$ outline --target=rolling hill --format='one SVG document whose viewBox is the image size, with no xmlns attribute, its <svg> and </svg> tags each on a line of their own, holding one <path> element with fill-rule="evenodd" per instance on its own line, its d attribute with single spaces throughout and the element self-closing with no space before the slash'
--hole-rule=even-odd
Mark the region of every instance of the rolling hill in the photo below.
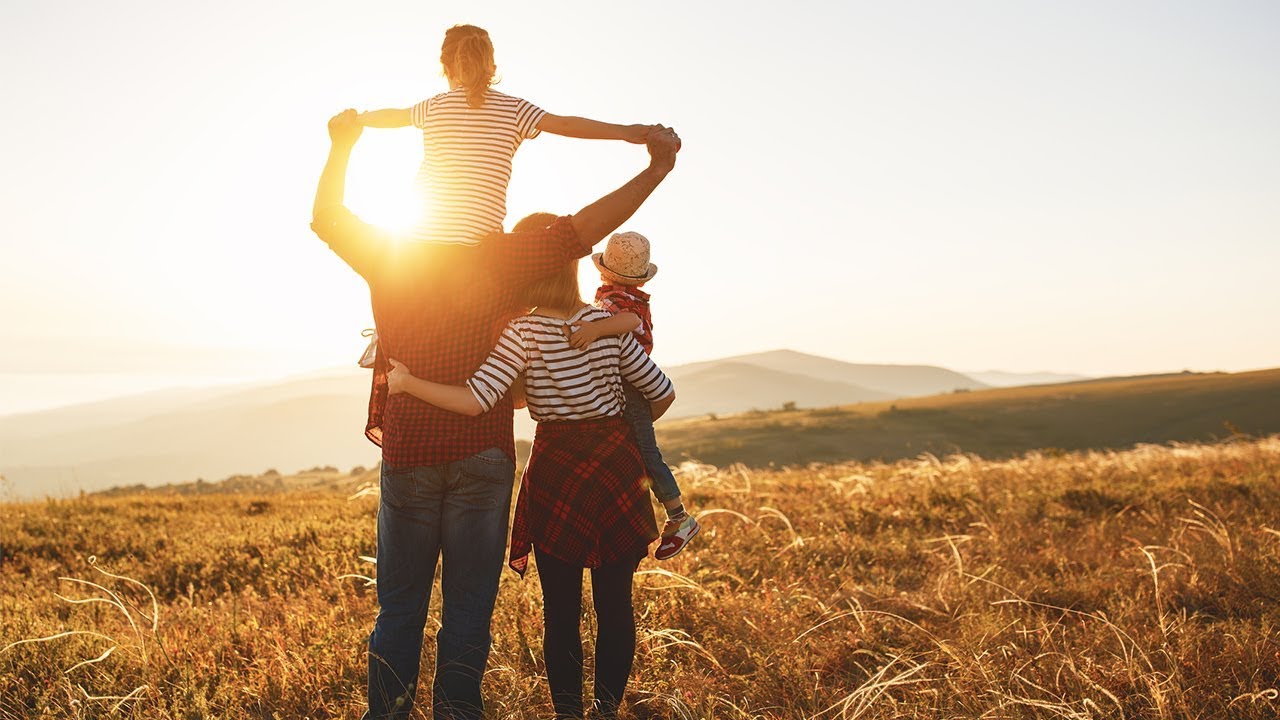
<svg viewBox="0 0 1280 720">
<path fill-rule="evenodd" d="M 1018 373 L 995 370 L 986 371 L 964 371 L 965 375 L 991 387 L 1014 387 L 1031 385 L 1054 384 L 1087 380 L 1092 378 L 1082 375 L 1047 372 Z"/>
<path fill-rule="evenodd" d="M 741 414 L 712 421 L 706 419 L 674 421 L 659 425 L 658 438 L 670 463 L 688 457 L 714 464 L 740 462 L 756 466 L 856 460 L 895 460 L 929 452 L 938 455 L 965 452 L 996 459 L 1040 448 L 1073 449 L 1122 448 L 1144 443 L 1208 440 L 1240 433 L 1259 435 L 1280 432 L 1280 369 L 1244 373 L 1183 374 L 1132 378 L 1113 378 L 1062 384 L 955 393 L 814 410 Z"/>
<path fill-rule="evenodd" d="M 994 456 L 1044 446 L 1067 448 L 1118 447 L 1140 442 L 1205 438 L 1225 434 L 1224 421 L 1250 432 L 1280 431 L 1280 374 L 1156 376 L 1009 389 L 966 390 L 977 383 L 944 368 L 857 365 L 784 350 L 670 368 L 680 394 L 671 419 L 658 424 L 665 451 L 671 460 L 690 457 L 716 463 L 740 461 L 758 465 L 842 459 L 896 458 L 957 449 Z M 361 371 L 346 370 L 271 383 L 223 388 L 186 388 L 0 419 L 0 493 L 19 498 L 67 495 L 119 485 L 151 485 L 261 473 L 271 467 L 285 473 L 318 466 L 373 466 L 379 451 L 362 436 L 369 376 Z M 946 394 L 906 399 L 890 391 L 944 386 Z M 533 423 L 522 413 L 517 415 L 517 437 L 532 437 Z M 787 402 L 795 402 L 801 411 L 777 412 Z"/>
<path fill-rule="evenodd" d="M 789 350 L 777 350 L 670 368 L 670 376 L 677 382 L 686 377 L 722 364 L 750 365 L 772 371 L 850 385 L 864 392 L 879 393 L 883 398 L 920 396 L 951 392 L 958 389 L 972 390 L 984 388 L 988 386 L 960 373 L 936 366 L 911 365 L 855 364 Z"/>
<path fill-rule="evenodd" d="M 703 365 L 691 370 L 675 368 L 670 374 L 677 385 L 677 403 L 672 408 L 672 415 L 681 417 L 777 408 L 788 402 L 794 402 L 800 407 L 815 407 L 890 399 L 896 396 L 837 380 L 823 379 L 804 374 L 785 372 L 744 362 L 724 361 Z"/>
<path fill-rule="evenodd" d="M 369 383 L 366 371 L 347 369 L 269 383 L 213 388 L 181 388 L 46 411 L 0 418 L 0 471 L 14 496 L 66 495 L 118 485 L 155 484 L 260 472 L 272 467 L 287 472 L 320 465 L 343 467 L 375 464 L 379 451 L 362 436 Z M 778 408 L 789 401 L 808 408 L 891 399 L 901 394 L 863 384 L 858 379 L 899 378 L 887 386 L 904 389 L 971 387 L 975 383 L 943 368 L 860 366 L 810 355 L 780 351 L 669 368 L 679 387 L 679 399 L 671 417 L 732 413 Z M 523 411 L 516 416 L 516 437 L 531 438 L 535 426 Z"/>
</svg>

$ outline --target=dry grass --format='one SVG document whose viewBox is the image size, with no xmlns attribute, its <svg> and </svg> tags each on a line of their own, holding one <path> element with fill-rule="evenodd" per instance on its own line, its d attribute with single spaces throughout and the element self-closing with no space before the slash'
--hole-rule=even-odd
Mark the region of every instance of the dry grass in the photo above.
<svg viewBox="0 0 1280 720">
<path fill-rule="evenodd" d="M 706 527 L 693 550 L 666 564 L 644 563 L 636 594 L 641 636 L 629 712 L 642 718 L 1276 718 L 1280 706 L 1280 437 L 1218 444 L 1023 457 L 997 462 L 962 456 L 763 472 L 690 466 L 684 474 L 685 493 Z M 3 507 L 0 530 L 5 556 L 0 576 L 0 718 L 358 718 L 364 671 L 362 645 L 374 612 L 372 573 L 374 498 L 357 491 L 370 478 L 334 478 L 327 490 L 123 495 Z M 505 573 L 494 624 L 496 644 L 485 686 L 492 718 L 550 717 L 540 657 L 539 595 L 536 582 Z"/>
</svg>

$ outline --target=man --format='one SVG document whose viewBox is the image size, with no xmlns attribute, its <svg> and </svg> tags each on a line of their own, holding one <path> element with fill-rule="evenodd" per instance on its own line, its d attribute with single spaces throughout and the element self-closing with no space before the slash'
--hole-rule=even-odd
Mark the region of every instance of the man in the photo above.
<svg viewBox="0 0 1280 720">
<path fill-rule="evenodd" d="M 515 300 L 524 286 L 583 256 L 632 215 L 673 168 L 680 143 L 675 131 L 663 128 L 649 135 L 649 165 L 628 183 L 576 213 L 529 232 L 490 235 L 477 246 L 400 242 L 388 232 L 364 223 L 342 205 L 349 156 L 362 131 L 354 110 L 346 110 L 329 121 L 331 149 L 317 189 L 311 229 L 368 282 L 379 341 L 366 434 L 383 448 L 377 548 L 379 614 L 369 641 L 367 720 L 409 717 L 416 691 L 423 634 L 437 560 L 443 555 L 442 583 L 443 603 L 433 687 L 433 717 L 470 719 L 482 717 L 481 681 L 491 645 L 490 623 L 503 563 L 514 473 L 513 410 L 509 397 L 483 416 L 469 417 L 438 410 L 405 394 L 387 396 L 387 357 L 394 357 L 420 378 L 459 385 L 487 358 L 506 320 L 522 311 Z"/>
</svg>

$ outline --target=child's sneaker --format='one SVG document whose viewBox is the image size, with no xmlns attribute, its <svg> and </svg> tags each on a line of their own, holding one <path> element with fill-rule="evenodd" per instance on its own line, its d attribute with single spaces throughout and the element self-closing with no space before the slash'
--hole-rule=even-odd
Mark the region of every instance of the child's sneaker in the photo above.
<svg viewBox="0 0 1280 720">
<path fill-rule="evenodd" d="M 654 556 L 656 560 L 667 560 L 680 553 L 700 530 L 700 526 L 696 519 L 690 513 L 680 520 L 668 520 L 665 525 L 659 545 L 655 551 Z"/>
</svg>

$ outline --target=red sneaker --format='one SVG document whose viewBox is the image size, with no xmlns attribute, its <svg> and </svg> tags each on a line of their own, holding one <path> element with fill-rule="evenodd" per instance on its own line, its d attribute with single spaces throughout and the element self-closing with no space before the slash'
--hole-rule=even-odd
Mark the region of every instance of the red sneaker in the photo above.
<svg viewBox="0 0 1280 720">
<path fill-rule="evenodd" d="M 660 560 L 670 559 L 684 550 L 688 543 L 700 530 L 700 525 L 691 513 L 681 520 L 668 520 L 663 531 L 661 541 L 654 554 L 655 559 Z"/>
</svg>

